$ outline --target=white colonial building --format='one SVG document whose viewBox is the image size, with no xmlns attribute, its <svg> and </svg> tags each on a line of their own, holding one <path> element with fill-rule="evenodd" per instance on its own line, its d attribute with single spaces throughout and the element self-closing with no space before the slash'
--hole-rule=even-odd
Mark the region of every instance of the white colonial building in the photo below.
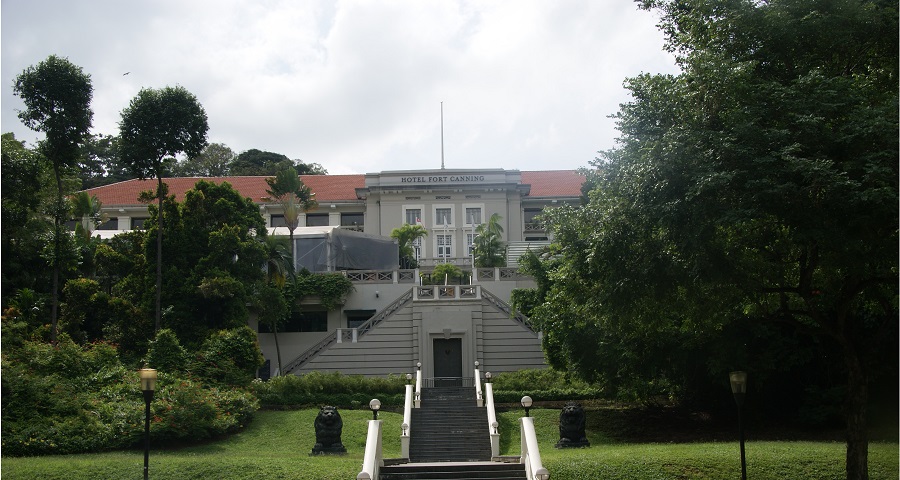
<svg viewBox="0 0 900 480">
<path fill-rule="evenodd" d="M 475 361 L 481 362 L 483 369 L 498 372 L 546 366 L 538 333 L 531 329 L 525 318 L 512 312 L 508 306 L 512 289 L 533 286 L 532 280 L 517 273 L 517 259 L 528 249 L 548 244 L 547 235 L 536 218 L 546 208 L 579 203 L 584 178 L 576 171 L 522 171 L 497 169 L 390 171 L 360 175 L 300 176 L 316 195 L 318 208 L 302 214 L 295 235 L 295 264 L 314 272 L 331 271 L 344 272 L 356 287 L 338 310 L 325 311 L 312 299 L 305 299 L 301 309 L 278 335 L 284 373 L 301 373 L 314 370 L 369 375 L 401 374 L 411 372 L 420 361 L 425 378 L 454 382 L 466 377 Z M 140 228 L 148 215 L 146 205 L 137 201 L 139 192 L 155 187 L 152 181 L 131 180 L 88 190 L 89 194 L 97 196 L 111 219 L 100 228 L 103 236 Z M 476 227 L 495 214 L 500 214 L 507 250 L 507 268 L 473 269 L 472 244 Z M 273 235 L 287 235 L 282 207 L 267 195 L 265 177 L 216 177 L 203 180 L 228 183 L 258 205 Z M 392 230 L 406 223 L 423 225 L 429 234 L 414 248 L 421 267 L 416 270 L 399 270 L 396 244 L 389 237 Z M 439 263 L 452 263 L 473 275 L 466 285 L 421 285 L 421 278 Z M 259 332 L 260 345 L 273 373 L 276 367 L 274 337 L 251 318 L 249 324 Z M 169 191 L 180 201 L 199 178 L 166 178 Z"/>
</svg>

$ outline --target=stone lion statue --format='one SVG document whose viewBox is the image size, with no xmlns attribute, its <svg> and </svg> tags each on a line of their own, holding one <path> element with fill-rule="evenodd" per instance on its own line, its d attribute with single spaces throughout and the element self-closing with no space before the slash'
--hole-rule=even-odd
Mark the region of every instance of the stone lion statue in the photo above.
<svg viewBox="0 0 900 480">
<path fill-rule="evenodd" d="M 586 419 L 584 410 L 581 405 L 575 402 L 567 402 L 560 413 L 559 424 L 560 439 L 556 446 L 558 448 L 581 447 L 589 446 L 590 444 L 586 437 L 585 429 Z"/>
<path fill-rule="evenodd" d="M 323 406 L 317 416 L 314 423 L 316 439 L 316 442 L 312 450 L 312 454 L 331 453 L 345 453 L 346 449 L 341 442 L 341 437 L 343 424 L 342 419 L 336 407 L 332 406 Z"/>
</svg>

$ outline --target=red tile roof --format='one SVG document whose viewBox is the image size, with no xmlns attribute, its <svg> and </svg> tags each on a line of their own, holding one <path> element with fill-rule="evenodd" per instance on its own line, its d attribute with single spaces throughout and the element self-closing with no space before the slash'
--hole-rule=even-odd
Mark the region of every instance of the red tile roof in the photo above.
<svg viewBox="0 0 900 480">
<path fill-rule="evenodd" d="M 585 177 L 572 170 L 559 170 L 555 171 L 521 171 L 522 183 L 531 185 L 530 197 L 576 197 L 581 195 L 580 189 Z M 178 201 L 183 201 L 186 190 L 191 189 L 199 179 L 216 183 L 228 182 L 244 196 L 249 198 L 256 203 L 264 203 L 268 200 L 266 176 L 232 176 L 228 177 L 178 177 L 164 179 L 170 193 L 175 195 Z M 316 200 L 320 203 L 328 202 L 357 201 L 356 189 L 365 187 L 365 175 L 302 175 L 301 179 L 316 195 Z M 105 207 L 139 204 L 138 199 L 140 192 L 155 189 L 156 181 L 135 179 L 85 190 L 91 195 L 95 195 Z"/>
<path fill-rule="evenodd" d="M 551 171 L 521 171 L 522 184 L 531 184 L 530 197 L 577 197 L 581 196 L 581 188 L 586 178 L 576 170 L 553 170 Z"/>
</svg>

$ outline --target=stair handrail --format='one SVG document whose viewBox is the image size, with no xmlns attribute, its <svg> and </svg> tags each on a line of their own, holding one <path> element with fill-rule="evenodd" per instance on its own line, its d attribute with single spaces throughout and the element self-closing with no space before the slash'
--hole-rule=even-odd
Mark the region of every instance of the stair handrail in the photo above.
<svg viewBox="0 0 900 480">
<path fill-rule="evenodd" d="M 549 471 L 543 466 L 540 454 L 533 421 L 533 417 L 521 417 L 520 422 L 521 454 L 520 461 L 525 465 L 526 471 L 526 478 L 529 480 L 549 480 L 550 476 Z"/>
<path fill-rule="evenodd" d="M 488 421 L 488 426 L 491 445 L 491 457 L 499 457 L 499 442 L 500 438 L 499 429 L 499 424 L 497 421 L 493 396 L 492 383 L 486 382 L 484 386 L 485 388 L 485 398 Z"/>
<path fill-rule="evenodd" d="M 411 428 L 411 411 L 413 403 L 413 385 L 407 384 L 405 387 L 405 396 L 403 422 L 401 426 L 401 457 L 408 459 L 409 457 L 409 451 Z"/>
<path fill-rule="evenodd" d="M 377 480 L 379 477 L 379 469 L 383 466 L 382 451 L 382 420 L 369 420 L 367 436 L 364 457 L 361 472 L 356 476 L 357 480 Z"/>
<path fill-rule="evenodd" d="M 338 328 L 335 334 L 327 336 L 322 340 L 306 350 L 293 360 L 287 363 L 283 369 L 283 373 L 289 373 L 303 365 L 319 354 L 319 352 L 337 342 L 339 336 L 342 340 L 357 339 L 365 334 L 399 309 L 412 299 L 412 289 L 409 290 L 355 329 L 344 329 Z"/>
<path fill-rule="evenodd" d="M 420 408 L 421 406 L 422 379 L 421 363 L 417 363 L 416 380 L 414 398 L 414 408 Z"/>
<path fill-rule="evenodd" d="M 476 401 L 477 407 L 483 407 L 484 403 L 479 366 L 479 362 L 477 361 L 475 362 L 474 377 L 474 382 L 476 393 Z"/>
<path fill-rule="evenodd" d="M 482 287 L 482 298 L 487 300 L 501 311 L 507 314 L 512 319 L 534 333 L 538 333 L 531 325 L 530 320 L 526 316 L 514 309 L 504 301 L 486 289 Z"/>
</svg>

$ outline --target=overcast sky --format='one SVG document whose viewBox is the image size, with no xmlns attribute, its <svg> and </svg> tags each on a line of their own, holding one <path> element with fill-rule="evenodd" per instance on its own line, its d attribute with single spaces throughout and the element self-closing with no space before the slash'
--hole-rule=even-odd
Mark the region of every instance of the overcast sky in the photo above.
<svg viewBox="0 0 900 480">
<path fill-rule="evenodd" d="M 676 73 L 673 57 L 665 53 L 655 14 L 640 10 L 629 0 L 398 1 L 276 0 L 257 1 L 201 0 L 2 0 L 2 97 L 2 130 L 30 143 L 39 136 L 22 125 L 15 114 L 23 105 L 11 92 L 15 76 L 53 54 L 66 57 L 91 76 L 93 88 L 94 133 L 117 134 L 121 112 L 142 87 L 183 86 L 196 95 L 210 118 L 209 142 L 224 143 L 237 153 L 253 148 L 285 154 L 290 158 L 322 164 L 331 174 L 441 168 L 441 101 L 443 105 L 444 156 L 446 168 L 569 169 L 587 166 L 599 151 L 613 147 L 617 133 L 610 118 L 628 98 L 623 79 L 642 73 Z"/>
</svg>

